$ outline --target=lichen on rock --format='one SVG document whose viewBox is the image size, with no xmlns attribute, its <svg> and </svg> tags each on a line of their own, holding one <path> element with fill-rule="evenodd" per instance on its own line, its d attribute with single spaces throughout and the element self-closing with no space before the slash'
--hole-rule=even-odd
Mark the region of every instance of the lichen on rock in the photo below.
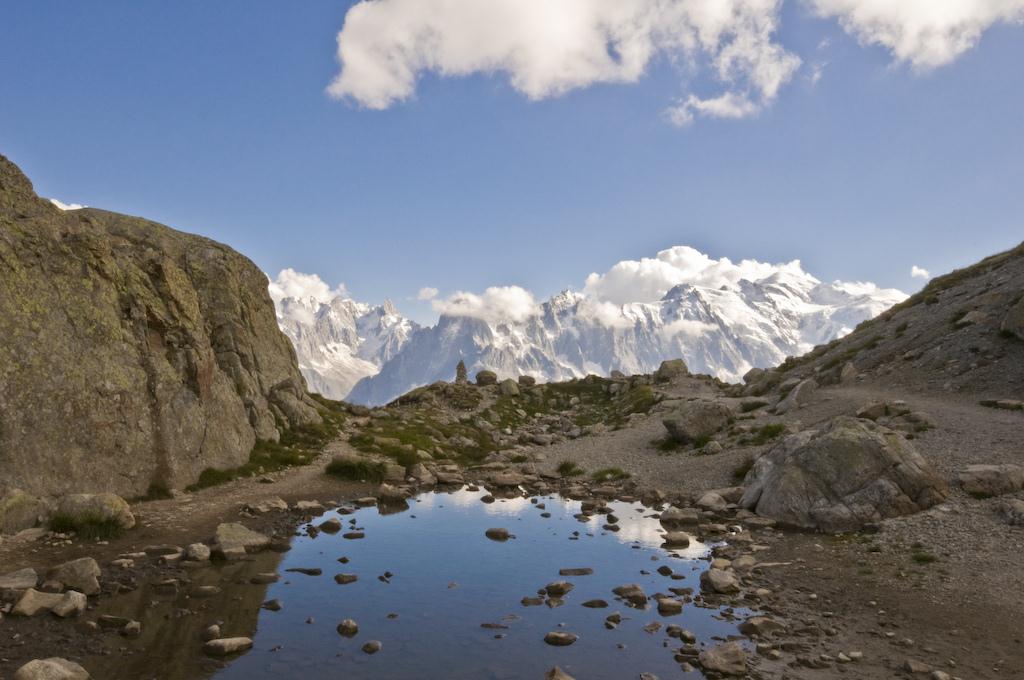
<svg viewBox="0 0 1024 680">
<path fill-rule="evenodd" d="M 257 439 L 279 439 L 281 429 L 317 422 L 321 419 L 307 392 L 290 342 L 278 329 L 265 275 L 248 259 L 224 245 L 139 218 L 93 209 L 64 212 L 35 195 L 30 182 L 13 163 L 0 155 L 0 497 L 15 487 L 39 496 L 84 492 L 112 492 L 127 497 L 141 496 L 153 484 L 177 489 L 195 481 L 204 468 L 231 468 L 245 463 Z"/>
</svg>

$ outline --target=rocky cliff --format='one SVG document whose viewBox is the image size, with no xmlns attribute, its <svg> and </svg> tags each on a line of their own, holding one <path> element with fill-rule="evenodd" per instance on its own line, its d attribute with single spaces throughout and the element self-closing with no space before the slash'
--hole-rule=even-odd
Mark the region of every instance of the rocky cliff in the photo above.
<svg viewBox="0 0 1024 680">
<path fill-rule="evenodd" d="M 291 343 L 278 329 L 265 275 L 248 259 L 222 244 L 145 220 L 93 209 L 63 212 L 35 194 L 31 183 L 12 162 L 0 155 L 0 496 L 14 487 L 40 495 L 106 490 L 127 496 L 143 494 L 152 483 L 175 489 L 194 481 L 205 467 L 226 468 L 246 462 L 256 439 L 278 439 L 281 429 L 320 421 L 319 414 L 307 394 Z"/>
</svg>

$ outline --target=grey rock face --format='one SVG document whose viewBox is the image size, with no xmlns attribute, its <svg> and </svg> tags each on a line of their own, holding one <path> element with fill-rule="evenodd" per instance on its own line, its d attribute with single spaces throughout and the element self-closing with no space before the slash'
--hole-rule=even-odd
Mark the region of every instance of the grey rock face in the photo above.
<svg viewBox="0 0 1024 680">
<path fill-rule="evenodd" d="M 908 441 L 899 434 L 870 422 L 847 417 L 837 417 L 819 429 L 804 431 L 786 438 L 758 460 L 746 478 L 747 489 L 740 502 L 743 507 L 786 524 L 833 533 L 855 530 L 866 524 L 890 517 L 914 513 L 939 503 L 949 495 L 947 485 Z"/>
<path fill-rule="evenodd" d="M 815 380 L 811 379 L 807 379 L 798 383 L 776 407 L 776 413 L 780 414 L 784 414 L 792 410 L 800 408 L 810 402 L 812 396 L 819 386 Z"/>
<path fill-rule="evenodd" d="M 92 209 L 63 212 L 36 195 L 29 180 L 6 157 L 0 159 L 0 495 L 15 487 L 37 495 L 108 491 L 129 497 L 143 495 L 152 483 L 178 489 L 196 480 L 203 469 L 233 467 L 245 462 L 257 438 L 278 439 L 280 428 L 319 421 L 319 415 L 305 389 L 292 346 L 278 328 L 265 276 L 252 262 L 224 245 L 138 218 Z"/>
<path fill-rule="evenodd" d="M 670 439 L 687 444 L 710 436 L 724 427 L 733 415 L 731 410 L 726 406 L 718 402 L 703 400 L 697 400 L 685 403 L 673 413 L 662 420 Z"/>
<path fill-rule="evenodd" d="M 1013 334 L 1024 341 L 1024 298 L 1015 305 L 1011 308 L 1003 320 L 1001 326 L 1002 331 Z"/>
</svg>

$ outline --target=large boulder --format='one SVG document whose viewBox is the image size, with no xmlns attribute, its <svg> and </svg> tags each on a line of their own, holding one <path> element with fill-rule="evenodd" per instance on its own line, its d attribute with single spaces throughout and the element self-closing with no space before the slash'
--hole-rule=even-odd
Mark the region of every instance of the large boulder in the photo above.
<svg viewBox="0 0 1024 680">
<path fill-rule="evenodd" d="M 1006 333 L 1015 335 L 1018 338 L 1024 340 L 1024 299 L 1020 299 L 1008 312 L 1001 324 L 1001 330 Z"/>
<path fill-rule="evenodd" d="M 979 464 L 969 466 L 958 474 L 958 480 L 965 492 L 978 497 L 993 497 L 1015 492 L 1024 489 L 1024 466 L 1009 464 L 993 465 Z"/>
<path fill-rule="evenodd" d="M 672 359 L 663 361 L 655 372 L 654 377 L 657 382 L 670 382 L 675 379 L 689 375 L 688 367 L 683 359 Z"/>
<path fill-rule="evenodd" d="M 507 379 L 499 383 L 499 392 L 504 396 L 520 396 L 520 390 L 519 385 L 516 380 L 511 379 Z"/>
<path fill-rule="evenodd" d="M 15 487 L 38 496 L 105 491 L 128 497 L 143 496 L 153 483 L 173 490 L 194 482 L 205 468 L 230 468 L 246 463 L 257 439 L 279 439 L 281 429 L 321 421 L 314 401 L 308 396 L 292 344 L 279 329 L 265 274 L 249 260 L 225 245 L 139 218 L 93 209 L 63 211 L 36 195 L 31 184 L 15 165 L 0 155 L 0 496 Z"/>
<path fill-rule="evenodd" d="M 788 525 L 835 533 L 859 529 L 865 524 L 891 517 L 915 513 L 943 501 L 949 495 L 947 486 L 926 461 L 902 435 L 868 421 L 847 417 L 837 417 L 818 429 L 806 430 L 786 438 L 758 460 L 745 478 L 746 490 L 740 502 L 743 507 Z"/>
<path fill-rule="evenodd" d="M 62 658 L 53 657 L 45 659 L 38 659 L 28 662 L 15 672 L 14 680 L 90 680 L 90 674 L 80 665 Z"/>
<path fill-rule="evenodd" d="M 802 407 L 809 403 L 819 386 L 817 382 L 813 379 L 806 379 L 797 383 L 781 401 L 776 406 L 774 411 L 778 414 L 784 414 Z"/>
<path fill-rule="evenodd" d="M 695 400 L 684 403 L 672 413 L 663 419 L 663 423 L 671 440 L 683 443 L 698 442 L 709 437 L 727 425 L 733 417 L 732 411 L 723 403 L 707 400 Z"/>
<path fill-rule="evenodd" d="M 135 519 L 127 502 L 119 496 L 112 493 L 102 493 L 98 494 L 72 494 L 61 497 L 57 503 L 56 514 L 73 525 L 92 522 L 99 523 L 111 522 L 121 529 L 132 529 L 135 525 Z"/>
<path fill-rule="evenodd" d="M 496 385 L 498 381 L 497 375 L 494 371 L 486 370 L 480 370 L 475 377 L 475 381 L 478 386 L 487 386 Z"/>
<path fill-rule="evenodd" d="M 50 513 L 49 504 L 44 500 L 26 493 L 20 489 L 12 489 L 0 499 L 0 535 L 7 534 L 15 534 L 23 530 L 33 528 Z"/>
</svg>

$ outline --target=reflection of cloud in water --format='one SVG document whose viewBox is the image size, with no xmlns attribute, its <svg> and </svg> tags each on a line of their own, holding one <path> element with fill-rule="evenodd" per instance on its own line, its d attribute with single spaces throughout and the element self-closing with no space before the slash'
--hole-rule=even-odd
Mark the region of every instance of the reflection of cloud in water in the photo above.
<svg viewBox="0 0 1024 680">
<path fill-rule="evenodd" d="M 619 519 L 620 532 L 604 532 L 602 527 L 606 522 L 606 515 L 596 514 L 580 526 L 590 533 L 606 533 L 621 543 L 629 545 L 637 544 L 647 548 L 662 548 L 664 531 L 658 520 L 646 516 L 654 511 L 638 503 L 609 502 L 609 507 Z M 484 503 L 480 500 L 488 491 L 470 491 L 463 488 L 452 492 L 422 494 L 419 498 L 420 502 L 412 507 L 425 510 L 440 505 L 467 509 L 475 506 L 494 516 L 518 516 L 533 506 L 529 497 L 521 496 L 505 499 L 497 498 L 494 503 Z M 582 502 L 555 495 L 538 497 L 538 501 L 545 504 L 547 510 L 556 513 L 562 512 L 571 517 L 580 512 Z M 692 534 L 689 548 L 666 550 L 687 559 L 696 559 L 705 556 L 709 549 L 709 545 L 699 542 Z"/>
<path fill-rule="evenodd" d="M 652 510 L 639 504 L 613 502 L 608 505 L 619 519 L 618 525 L 621 529 L 617 532 L 606 532 L 621 542 L 627 544 L 637 544 L 651 548 L 660 548 L 663 543 L 664 530 L 658 520 L 646 517 Z M 708 547 L 691 534 L 691 544 L 685 549 L 676 548 L 668 551 L 688 559 L 700 558 L 707 553 Z M 605 515 L 594 515 L 586 524 L 593 533 L 601 532 L 606 520 Z M 645 512 L 637 512 L 636 508 L 641 508 Z"/>
</svg>

